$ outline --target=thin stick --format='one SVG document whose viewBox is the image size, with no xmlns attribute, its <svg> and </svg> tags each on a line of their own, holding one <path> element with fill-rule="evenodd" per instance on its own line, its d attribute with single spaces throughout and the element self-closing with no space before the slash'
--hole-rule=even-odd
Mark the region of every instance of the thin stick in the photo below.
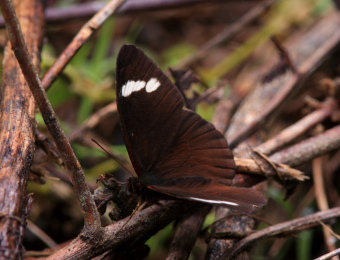
<svg viewBox="0 0 340 260">
<path fill-rule="evenodd" d="M 284 61 L 289 67 L 294 74 L 298 74 L 299 73 L 298 70 L 295 65 L 291 58 L 289 53 L 285 47 L 282 44 L 276 36 L 272 36 L 271 39 L 276 48 L 279 52 L 281 57 Z"/>
<path fill-rule="evenodd" d="M 31 221 L 29 220 L 27 220 L 27 225 L 29 230 L 35 235 L 43 242 L 49 247 L 56 250 L 60 248 L 56 242 L 47 234 L 41 229 Z"/>
<path fill-rule="evenodd" d="M 117 113 L 117 106 L 115 102 L 113 102 L 100 109 L 93 114 L 92 113 L 91 117 L 86 120 L 82 125 L 77 128 L 69 135 L 69 139 L 72 144 L 75 140 L 77 140 L 83 136 L 85 132 L 95 127 L 103 120 L 110 115 L 115 113 L 116 111 Z"/>
<path fill-rule="evenodd" d="M 95 204 L 92 198 L 90 190 L 85 179 L 84 173 L 65 134 L 62 129 L 55 113 L 42 86 L 38 73 L 32 61 L 23 36 L 20 25 L 11 0 L 0 0 L 1 7 L 5 18 L 6 24 L 13 50 L 23 73 L 29 85 L 30 89 L 41 112 L 46 125 L 52 136 L 56 144 L 60 154 L 70 174 L 74 187 L 82 208 L 85 220 L 85 232 L 95 232 L 101 228 L 100 216 L 98 212 Z"/>
<path fill-rule="evenodd" d="M 255 160 L 251 159 L 243 158 L 239 158 L 235 157 L 234 160 L 235 160 L 236 168 L 237 173 L 249 174 L 253 174 L 266 177 L 270 177 L 275 179 L 296 180 L 300 181 L 304 181 L 309 178 L 308 176 L 304 175 L 304 173 L 298 170 L 292 168 L 287 165 L 279 164 L 276 165 L 273 163 L 275 170 L 273 173 L 268 171 L 264 171 L 258 164 Z"/>
<path fill-rule="evenodd" d="M 99 28 L 107 19 L 107 18 L 115 12 L 125 0 L 112 0 L 92 18 L 86 23 L 59 57 L 52 67 L 46 73 L 42 80 L 42 84 L 46 91 L 51 85 L 58 77 L 69 62 L 78 51 L 90 38 Z"/>
<path fill-rule="evenodd" d="M 313 160 L 313 174 L 314 184 L 315 196 L 317 204 L 320 210 L 323 211 L 328 210 L 329 208 L 326 192 L 324 177 L 323 165 L 326 160 L 325 156 L 321 157 L 319 157 Z M 336 248 L 334 242 L 336 241 L 329 227 L 325 225 L 324 227 L 323 225 L 323 230 L 324 240 L 329 251 L 334 251 Z M 339 260 L 339 256 L 335 256 L 333 260 Z"/>
<path fill-rule="evenodd" d="M 184 259 L 188 259 L 191 251 L 194 245 L 197 238 L 199 232 L 204 222 L 206 216 L 212 208 L 209 206 L 199 208 L 195 213 L 183 220 L 179 225 L 176 231 L 176 233 L 172 241 L 168 256 L 167 256 L 166 260 Z"/>
<path fill-rule="evenodd" d="M 337 248 L 337 249 L 324 255 L 317 258 L 314 260 L 324 260 L 331 259 L 332 257 L 340 255 L 340 248 Z"/>
</svg>

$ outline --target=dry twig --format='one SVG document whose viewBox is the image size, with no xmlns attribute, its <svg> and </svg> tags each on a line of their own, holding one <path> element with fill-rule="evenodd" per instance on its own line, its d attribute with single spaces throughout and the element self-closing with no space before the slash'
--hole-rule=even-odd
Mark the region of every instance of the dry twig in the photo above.
<svg viewBox="0 0 340 260">
<path fill-rule="evenodd" d="M 100 109 L 93 114 L 92 114 L 90 118 L 85 121 L 81 126 L 74 130 L 70 136 L 69 135 L 69 139 L 71 143 L 75 140 L 79 138 L 79 136 L 82 136 L 84 132 L 94 128 L 100 122 L 108 116 L 116 112 L 117 112 L 117 106 L 115 102 L 114 102 Z"/>
<path fill-rule="evenodd" d="M 315 259 L 316 260 L 324 260 L 331 259 L 332 257 L 340 255 L 340 248 L 339 248 L 335 250 L 326 254 Z"/>
<path fill-rule="evenodd" d="M 210 206 L 206 206 L 199 209 L 193 214 L 182 221 L 179 225 L 177 229 L 170 248 L 167 260 L 176 259 L 188 259 L 190 254 L 191 250 L 195 243 L 199 232 L 202 226 L 206 216 L 209 212 L 211 208 Z"/>
<path fill-rule="evenodd" d="M 313 174 L 315 195 L 316 201 L 321 212 L 329 209 L 327 198 L 323 173 L 324 173 L 322 167 L 326 158 L 324 157 L 320 157 L 313 160 Z M 336 241 L 331 231 L 327 225 L 323 226 L 323 230 L 325 243 L 327 247 L 330 252 L 335 250 L 336 248 L 335 244 L 333 243 Z M 337 260 L 340 258 L 336 255 L 333 260 Z"/>
<path fill-rule="evenodd" d="M 261 176 L 275 178 L 279 179 L 292 180 L 304 181 L 304 180 L 308 179 L 308 176 L 305 176 L 304 173 L 298 170 L 291 168 L 287 165 L 278 164 L 274 164 L 275 170 L 276 170 L 276 174 L 274 176 L 272 172 L 265 171 L 267 170 L 262 169 L 256 161 L 252 159 L 242 158 L 235 158 L 236 167 L 236 171 L 240 173 L 251 174 L 256 174 Z"/>
</svg>

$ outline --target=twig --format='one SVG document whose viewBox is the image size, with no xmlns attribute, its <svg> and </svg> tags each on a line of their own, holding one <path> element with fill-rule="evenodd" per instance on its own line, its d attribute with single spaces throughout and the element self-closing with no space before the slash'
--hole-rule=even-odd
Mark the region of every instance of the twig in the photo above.
<svg viewBox="0 0 340 260">
<path fill-rule="evenodd" d="M 125 0 L 112 0 L 92 18 L 86 23 L 59 57 L 52 67 L 47 71 L 42 80 L 42 84 L 46 91 L 51 85 L 58 77 L 69 62 L 78 51 L 84 44 L 99 28 L 106 20 L 109 16 L 113 14 Z"/>
<path fill-rule="evenodd" d="M 294 74 L 299 74 L 298 70 L 292 60 L 290 56 L 290 55 L 287 50 L 282 44 L 276 36 L 272 36 L 271 39 L 271 40 L 279 52 L 281 57 L 286 65 L 288 65 L 288 66 Z"/>
<path fill-rule="evenodd" d="M 239 158 L 235 158 L 236 168 L 237 173 L 255 174 L 266 177 L 281 178 L 288 180 L 288 179 L 293 180 L 293 179 L 301 181 L 308 179 L 308 177 L 304 175 L 301 171 L 291 168 L 287 165 L 283 165 L 281 164 L 275 165 L 275 168 L 277 172 L 277 173 L 274 177 L 272 174 L 262 170 L 257 163 L 253 159 Z"/>
<path fill-rule="evenodd" d="M 62 159 L 71 176 L 72 182 L 82 208 L 85 220 L 85 228 L 84 232 L 88 232 L 92 234 L 92 232 L 98 231 L 101 227 L 100 217 L 95 204 L 92 198 L 90 190 L 85 179 L 84 173 L 64 132 L 63 131 L 44 90 L 40 80 L 39 75 L 32 61 L 22 34 L 20 25 L 18 20 L 11 0 L 1 0 L 0 2 L 4 17 L 5 17 L 7 30 L 9 31 L 9 35 L 13 50 L 23 73 L 29 85 L 30 89 L 41 112 L 45 122 L 57 146 Z"/>
<path fill-rule="evenodd" d="M 339 248 L 335 250 L 326 254 L 315 259 L 313 260 L 324 260 L 331 259 L 332 257 L 340 255 L 340 248 Z"/>
<path fill-rule="evenodd" d="M 268 10 L 277 0 L 270 0 L 263 3 L 257 5 L 252 9 L 237 20 L 220 33 L 207 42 L 203 45 L 190 57 L 182 61 L 177 67 L 187 67 L 200 59 L 205 56 L 208 51 L 221 44 L 224 43 L 230 39 L 244 27 L 256 19 Z"/>
<path fill-rule="evenodd" d="M 193 247 L 206 216 L 209 212 L 211 208 L 209 205 L 204 207 L 200 208 L 193 214 L 181 222 L 178 227 L 174 238 L 173 238 L 170 250 L 167 259 L 168 260 L 177 259 L 175 260 L 184 259 L 188 259 L 192 248 Z"/>
<path fill-rule="evenodd" d="M 108 105 L 100 109 L 93 114 L 92 114 L 90 118 L 85 121 L 81 126 L 74 130 L 70 136 L 69 135 L 69 139 L 71 143 L 75 140 L 79 138 L 83 133 L 90 129 L 93 129 L 99 123 L 109 115 L 114 113 L 117 112 L 117 106 L 115 102 L 113 102 Z"/>
<path fill-rule="evenodd" d="M 326 192 L 325 187 L 323 166 L 323 162 L 325 162 L 326 157 L 320 157 L 313 160 L 313 173 L 314 185 L 315 195 L 316 201 L 318 206 L 321 211 L 324 211 L 329 209 Z M 334 242 L 335 242 L 334 237 L 330 230 L 327 226 L 323 227 L 324 240 L 329 251 L 332 251 L 336 249 Z M 337 260 L 340 258 L 337 256 L 332 260 Z"/>
<path fill-rule="evenodd" d="M 248 246 L 258 240 L 276 236 L 288 235 L 310 228 L 320 225 L 320 221 L 324 222 L 336 217 L 340 217 L 340 206 L 329 210 L 320 212 L 304 217 L 295 219 L 295 220 L 283 222 L 261 230 L 254 233 L 241 240 L 229 251 L 225 252 L 223 256 L 219 259 L 224 259 L 226 260 L 233 259 L 236 255 L 242 251 L 244 247 Z"/>
<path fill-rule="evenodd" d="M 52 251 L 48 249 L 47 250 L 41 251 L 27 251 L 24 255 L 25 260 L 27 258 L 32 258 L 45 257 L 50 256 L 53 251 Z"/>
<path fill-rule="evenodd" d="M 269 155 L 276 151 L 282 147 L 288 144 L 301 135 L 310 129 L 314 126 L 321 122 L 331 115 L 335 110 L 337 108 L 337 104 L 334 99 L 330 98 L 325 101 L 319 109 L 309 114 L 292 125 L 288 127 L 272 138 L 261 144 L 255 148 L 256 150 Z"/>
<path fill-rule="evenodd" d="M 59 249 L 59 247 L 57 243 L 49 236 L 42 230 L 32 222 L 28 220 L 27 223 L 28 229 L 39 238 L 43 242 L 48 246 L 53 249 Z"/>
<path fill-rule="evenodd" d="M 221 219 L 228 215 L 227 221 L 219 221 L 214 225 L 213 232 L 222 233 L 227 232 L 231 232 L 241 234 L 248 234 L 254 230 L 256 225 L 255 219 L 249 216 L 239 216 L 231 214 L 231 212 L 225 208 L 218 208 L 216 215 L 216 219 Z M 213 259 L 215 260 L 221 258 L 224 252 L 233 248 L 237 240 L 231 239 L 211 239 L 208 245 L 209 245 L 206 255 L 206 259 Z"/>
<path fill-rule="evenodd" d="M 295 167 L 301 164 L 319 156 L 326 154 L 340 147 L 340 126 L 336 126 L 320 134 L 305 140 L 297 144 L 285 149 L 270 156 L 270 159 L 275 162 L 286 164 L 290 165 L 291 167 Z"/>
<path fill-rule="evenodd" d="M 314 182 L 315 196 L 318 206 L 321 211 L 328 210 L 329 208 L 327 200 L 326 192 L 324 184 L 323 172 L 322 165 L 325 158 L 321 157 L 319 157 L 313 160 L 313 176 Z"/>
</svg>

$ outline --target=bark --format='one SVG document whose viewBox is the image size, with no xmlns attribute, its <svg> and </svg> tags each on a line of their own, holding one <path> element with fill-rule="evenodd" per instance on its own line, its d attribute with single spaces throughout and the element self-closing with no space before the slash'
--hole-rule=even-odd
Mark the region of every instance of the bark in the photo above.
<svg viewBox="0 0 340 260">
<path fill-rule="evenodd" d="M 29 197 L 26 189 L 29 172 L 29 168 L 33 158 L 34 147 L 35 111 L 35 104 L 34 99 L 23 75 L 9 43 L 6 47 L 3 63 L 3 80 L 1 88 L 0 119 L 0 162 L 0 210 L 1 214 L 0 223 L 0 259 L 20 259 L 22 254 L 22 241 L 23 229 L 26 224 L 26 217 L 29 210 Z M 40 1 L 30 0 L 25 1 L 16 1 L 17 11 L 28 48 L 31 54 L 32 60 L 35 66 L 38 67 L 40 62 L 40 51 L 41 47 L 44 23 L 43 7 Z"/>
</svg>

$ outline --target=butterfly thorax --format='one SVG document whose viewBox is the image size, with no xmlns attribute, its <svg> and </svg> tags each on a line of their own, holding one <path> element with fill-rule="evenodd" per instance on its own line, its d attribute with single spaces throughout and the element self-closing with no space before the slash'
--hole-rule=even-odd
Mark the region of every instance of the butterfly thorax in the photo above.
<svg viewBox="0 0 340 260">
<path fill-rule="evenodd" d="M 144 193 L 148 186 L 158 185 L 162 185 L 162 179 L 158 178 L 155 174 L 151 174 L 145 173 L 143 174 L 139 174 L 139 176 L 137 178 L 133 177 L 128 179 L 127 188 L 129 192 L 134 193 L 141 194 L 139 193 Z M 165 185 L 164 181 L 163 180 L 163 185 Z"/>
<path fill-rule="evenodd" d="M 129 178 L 127 182 L 127 190 L 132 193 L 136 194 L 140 194 L 146 187 L 146 186 L 142 180 L 141 179 L 132 177 L 133 178 Z"/>
<path fill-rule="evenodd" d="M 144 178 L 140 176 L 137 178 L 129 178 L 127 182 L 127 186 L 126 186 L 128 191 L 136 195 L 139 201 L 139 204 L 142 205 L 146 203 L 150 205 L 155 204 L 159 204 L 159 200 L 168 200 L 169 196 L 150 189 L 150 188 L 151 187 L 146 185 L 147 182 L 143 179 Z M 177 199 L 175 198 L 171 196 L 171 199 Z"/>
</svg>

